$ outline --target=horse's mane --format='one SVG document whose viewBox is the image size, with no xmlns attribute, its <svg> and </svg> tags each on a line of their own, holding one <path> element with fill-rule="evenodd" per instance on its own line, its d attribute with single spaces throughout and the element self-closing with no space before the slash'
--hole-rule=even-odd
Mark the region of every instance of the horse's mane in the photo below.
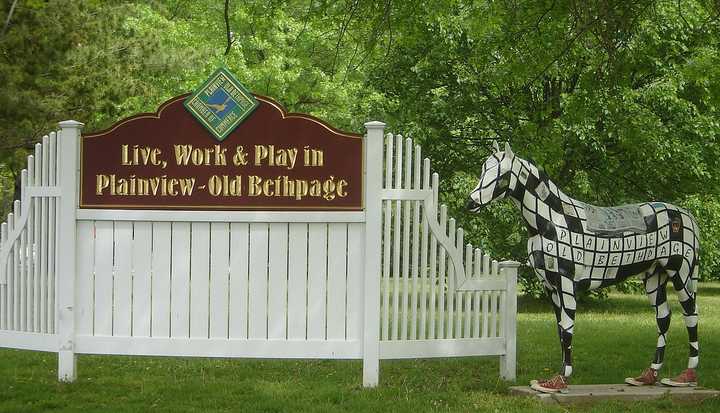
<svg viewBox="0 0 720 413">
<path fill-rule="evenodd" d="M 519 159 L 524 159 L 525 161 L 534 166 L 538 171 L 538 177 L 539 181 L 547 183 L 547 182 L 551 180 L 550 176 L 547 173 L 543 166 L 536 162 L 533 158 L 529 157 L 527 159 L 521 158 Z"/>
<path fill-rule="evenodd" d="M 533 166 L 538 170 L 538 183 L 544 183 L 549 186 L 551 179 L 545 169 L 537 163 L 534 159 L 530 158 L 525 159 L 523 158 L 519 158 L 524 160 Z M 555 210 L 556 212 L 563 213 L 562 207 L 562 203 L 561 198 L 553 194 L 553 196 L 549 197 L 545 200 L 549 207 Z M 557 191 L 564 192 L 558 186 Z"/>
</svg>

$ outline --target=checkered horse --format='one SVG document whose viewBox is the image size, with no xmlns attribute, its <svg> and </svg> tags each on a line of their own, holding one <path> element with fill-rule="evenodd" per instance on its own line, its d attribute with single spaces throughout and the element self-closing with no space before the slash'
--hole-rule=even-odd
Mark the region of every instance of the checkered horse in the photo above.
<svg viewBox="0 0 720 413">
<path fill-rule="evenodd" d="M 638 273 L 642 275 L 646 292 L 655 311 L 658 331 L 657 347 L 652 363 L 639 377 L 626 379 L 627 383 L 635 385 L 655 385 L 658 370 L 662 367 L 671 314 L 667 299 L 666 286 L 670 280 L 678 295 L 689 337 L 689 368 L 673 379 L 662 379 L 663 384 L 677 386 L 694 386 L 697 381 L 695 370 L 698 364 L 698 352 L 696 295 L 698 272 L 699 228 L 693 216 L 681 208 L 662 202 L 653 202 L 609 208 L 596 207 L 571 198 L 561 191 L 543 171 L 530 162 L 515 155 L 507 143 L 503 152 L 495 142 L 494 153 L 483 163 L 478 185 L 470 194 L 468 207 L 473 213 L 497 199 L 510 198 L 520 210 L 528 230 L 528 263 L 542 282 L 554 306 L 563 357 L 562 371 L 550 380 L 534 380 L 531 384 L 536 390 L 547 392 L 564 391 L 572 371 L 571 347 L 576 309 L 576 292 L 610 286 Z"/>
</svg>

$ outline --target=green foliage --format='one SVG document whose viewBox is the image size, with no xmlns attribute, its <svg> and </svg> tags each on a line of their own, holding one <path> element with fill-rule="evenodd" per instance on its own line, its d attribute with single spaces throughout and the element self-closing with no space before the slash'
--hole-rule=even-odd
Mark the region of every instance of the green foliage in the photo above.
<svg viewBox="0 0 720 413">
<path fill-rule="evenodd" d="M 717 3 L 705 0 L 679 0 L 580 3 L 568 0 L 481 2 L 465 0 L 432 0 L 424 2 L 348 1 L 231 1 L 225 26 L 224 2 L 174 0 L 163 2 L 77 0 L 20 2 L 0 43 L 0 161 L 7 172 L 0 177 L 0 186 L 9 192 L 31 146 L 59 120 L 74 118 L 86 122 L 86 131 L 102 129 L 122 117 L 154 110 L 167 98 L 192 90 L 219 65 L 227 65 L 251 90 L 277 99 L 292 111 L 309 112 L 342 128 L 362 132 L 362 123 L 375 118 L 388 122 L 392 130 L 418 139 L 442 178 L 442 198 L 467 232 L 467 239 L 498 257 L 526 262 L 525 235 L 517 210 L 501 203 L 476 216 L 464 212 L 463 203 L 493 139 L 510 141 L 518 155 L 535 159 L 570 196 L 603 206 L 659 199 L 685 206 L 696 215 L 703 229 L 702 279 L 720 278 L 720 161 L 720 20 Z M 540 291 L 533 274 L 523 273 L 526 289 Z M 4 23 L 11 1 L 3 2 L 0 17 Z M 232 32 L 229 50 L 226 28 Z"/>
<path fill-rule="evenodd" d="M 720 89 L 718 10 L 715 3 L 696 1 L 578 3 L 569 1 L 479 3 L 458 1 L 447 7 L 414 8 L 414 23 L 397 27 L 394 58 L 376 67 L 372 83 L 398 103 L 390 118 L 424 143 L 437 169 L 449 184 L 456 216 L 461 215 L 461 201 L 473 186 L 468 183 L 463 192 L 454 178 L 458 171 L 474 172 L 488 155 L 491 139 L 510 141 L 518 155 L 534 158 L 569 195 L 592 204 L 612 205 L 662 199 L 682 206 L 695 199 L 690 209 L 703 216 L 703 227 L 716 215 L 720 189 L 718 101 Z M 524 263 L 527 253 L 514 242 L 525 235 L 514 223 L 520 219 L 517 211 L 499 205 L 481 214 L 480 220 L 466 215 L 460 220 L 475 244 L 481 244 L 500 257 L 512 257 Z M 703 279 L 717 278 L 716 252 L 720 247 L 717 237 L 703 236 Z M 526 287 L 538 291 L 529 276 Z"/>
</svg>

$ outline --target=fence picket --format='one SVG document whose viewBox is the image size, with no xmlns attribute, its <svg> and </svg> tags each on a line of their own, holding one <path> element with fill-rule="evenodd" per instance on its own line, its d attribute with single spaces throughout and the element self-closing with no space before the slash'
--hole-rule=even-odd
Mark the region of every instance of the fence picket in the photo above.
<svg viewBox="0 0 720 413">
<path fill-rule="evenodd" d="M 423 208 L 423 213 L 420 217 L 421 223 L 420 266 L 420 295 L 419 299 L 420 303 L 420 309 L 419 334 L 418 339 L 428 339 L 427 317 L 428 309 L 428 252 L 428 238 L 429 225 L 424 215 L 426 206 L 422 203 L 418 201 L 417 206 L 418 214 Z M 429 159 L 425 158 L 423 162 L 422 170 L 416 173 L 419 181 L 422 173 L 422 186 L 416 187 L 419 189 L 427 189 L 429 186 Z M 419 161 L 421 154 L 419 145 L 418 144 L 416 158 Z"/>
<path fill-rule="evenodd" d="M 7 319 L 8 311 L 7 303 L 8 297 L 8 282 L 7 279 L 5 284 L 0 284 L 0 329 L 4 330 L 8 329 Z M 0 226 L 0 245 L 4 245 L 8 238 L 8 226 L 7 222 L 3 222 Z M 7 277 L 7 262 L 6 264 L 6 268 L 2 269 L 6 272 Z"/>
<path fill-rule="evenodd" d="M 363 324 L 362 312 L 356 310 L 363 307 L 363 296 L 356 292 L 363 291 L 364 265 L 364 227 L 362 223 L 348 223 L 347 252 L 347 282 L 346 293 L 347 297 L 346 310 L 347 317 L 346 334 L 347 340 L 362 340 L 362 332 Z"/>
<path fill-rule="evenodd" d="M 175 338 L 182 337 L 189 337 L 190 329 L 190 324 L 189 320 L 190 316 L 189 307 L 190 294 L 191 236 L 191 224 L 186 222 L 176 222 L 171 224 L 171 249 L 173 257 L 171 261 L 171 280 L 170 309 L 171 313 L 170 318 L 170 336 Z"/>
<path fill-rule="evenodd" d="M 401 223 L 401 214 L 403 201 L 397 200 L 395 204 L 393 228 L 393 265 L 392 269 L 393 285 L 392 304 L 393 302 L 392 325 L 392 329 L 391 336 L 393 340 L 397 340 L 399 335 L 400 313 L 400 291 L 401 287 L 400 278 L 401 278 L 400 267 L 402 230 Z M 403 143 L 403 139 L 401 135 L 396 135 L 396 142 L 397 153 L 395 161 L 395 177 L 394 188 L 402 188 Z"/>
<path fill-rule="evenodd" d="M 455 306 L 455 298 L 458 294 L 456 288 L 454 273 L 454 270 L 449 259 L 446 259 L 445 265 L 446 263 L 447 285 L 448 287 L 445 293 L 446 297 L 447 314 L 446 329 L 446 338 L 459 338 L 455 324 L 456 315 Z M 457 232 L 456 231 L 456 220 L 453 218 L 448 218 L 448 236 L 451 246 L 455 244 Z M 445 214 L 447 215 L 447 205 L 441 205 L 445 210 Z M 448 257 L 446 248 L 444 249 L 446 257 Z"/>
<path fill-rule="evenodd" d="M 389 334 L 390 289 L 391 243 L 392 201 L 388 200 L 383 200 L 384 211 L 383 226 L 383 234 L 382 281 L 381 287 L 383 292 L 381 304 L 382 308 L 381 335 L 381 340 L 389 340 Z M 385 188 L 392 188 L 393 168 L 393 148 L 394 136 L 389 133 L 386 140 L 385 161 Z"/>
<path fill-rule="evenodd" d="M 228 300 L 229 278 L 229 223 L 212 222 L 210 230 L 210 264 L 209 273 L 210 303 L 209 310 L 210 314 L 209 321 L 209 338 L 228 338 Z"/>
<path fill-rule="evenodd" d="M 18 290 L 17 285 L 17 250 L 19 241 L 17 238 L 12 244 L 10 248 L 11 250 L 8 259 L 8 266 L 9 268 L 7 273 L 8 293 L 8 324 L 10 330 L 16 330 L 20 322 L 16 320 L 17 310 L 17 294 Z M 19 209 L 19 204 L 17 200 L 13 204 L 13 211 L 8 216 L 9 232 L 12 233 L 14 231 Z"/>
<path fill-rule="evenodd" d="M 40 332 L 47 333 L 48 331 L 47 315 L 48 311 L 48 261 L 50 253 L 48 249 L 48 237 L 49 211 L 48 209 L 49 197 L 43 197 L 40 201 L 40 213 L 41 217 L 40 233 L 40 237 L 38 241 L 39 250 L 38 251 L 40 287 L 39 298 L 40 302 L 39 311 L 39 326 Z M 42 155 L 41 159 L 42 167 L 42 171 L 40 185 L 45 186 L 50 186 L 49 181 L 49 167 L 50 137 L 46 135 L 42 141 Z"/>
<path fill-rule="evenodd" d="M 248 322 L 249 310 L 248 305 L 249 293 L 248 289 L 249 267 L 249 223 L 232 223 L 230 226 L 230 260 L 229 333 L 230 338 L 248 338 Z"/>
<path fill-rule="evenodd" d="M 493 291 L 491 297 L 490 308 L 491 306 L 491 320 L 490 337 L 497 337 L 498 313 L 498 295 L 497 291 Z M 493 259 L 489 272 L 495 276 L 496 276 L 498 269 L 498 262 Z M 485 255 L 489 258 L 489 255 Z"/>
<path fill-rule="evenodd" d="M 465 306 L 463 314 L 464 327 L 463 332 L 463 338 L 472 338 L 471 328 L 472 322 L 472 304 L 473 292 L 468 291 L 464 293 L 464 302 Z M 473 256 L 472 253 L 472 245 L 467 244 L 465 248 L 465 271 L 466 277 L 470 277 L 472 273 Z"/>
<path fill-rule="evenodd" d="M 317 339 L 324 339 L 326 336 L 326 322 L 327 318 L 326 305 L 327 294 L 326 290 L 327 286 L 327 224 L 310 223 L 308 233 L 308 306 L 307 335 L 309 340 Z"/>
<path fill-rule="evenodd" d="M 51 333 L 55 332 L 55 319 L 56 313 L 55 308 L 56 296 L 55 298 L 56 284 L 56 248 L 58 244 L 59 233 L 57 230 L 57 218 L 58 203 L 55 197 L 48 199 L 48 231 L 47 240 L 48 244 L 47 265 L 47 331 Z M 57 132 L 51 132 L 49 136 L 48 173 L 48 185 L 53 186 L 57 186 L 58 176 L 57 171 L 59 152 L 57 149 Z"/>
<path fill-rule="evenodd" d="M 418 291 L 419 263 L 420 259 L 419 254 L 420 244 L 420 201 L 415 201 L 412 206 L 413 207 L 412 230 L 412 254 L 411 265 L 412 275 L 411 310 L 411 320 L 409 337 L 412 339 L 417 339 L 417 332 L 418 328 L 417 324 L 418 300 Z M 413 171 L 412 175 L 413 181 L 411 188 L 416 190 L 420 189 L 421 169 L 421 151 L 419 145 L 415 145 L 415 150 L 413 156 Z"/>
<path fill-rule="evenodd" d="M 94 314 L 93 304 L 94 300 L 94 284 L 92 276 L 94 272 L 95 246 L 95 229 L 93 221 L 83 221 L 78 223 L 77 230 L 77 270 L 79 275 L 76 280 L 75 293 L 77 299 L 77 303 L 75 307 L 76 319 L 76 331 L 79 336 L 93 334 Z"/>
<path fill-rule="evenodd" d="M 191 338 L 209 338 L 209 280 L 210 258 L 209 247 L 210 249 L 210 223 L 193 222 L 191 225 L 191 248 L 192 254 L 190 280 L 190 334 Z"/>
<path fill-rule="evenodd" d="M 171 291 L 170 278 L 171 264 L 170 260 L 171 240 L 171 222 L 154 222 L 152 225 L 152 257 L 151 261 L 152 271 L 152 276 L 151 289 L 152 293 L 151 302 L 151 335 L 154 337 L 170 337 L 170 295 Z"/>
<path fill-rule="evenodd" d="M 9 330 L 16 330 L 15 318 L 16 287 L 16 269 L 17 261 L 15 258 L 15 250 L 17 247 L 17 241 L 13 241 L 10 247 L 10 252 L 8 256 L 8 260 L 6 276 L 7 290 L 7 325 Z M 9 233 L 13 233 L 15 226 L 15 213 L 12 212 L 8 214 L 7 224 Z"/>
<path fill-rule="evenodd" d="M 439 253 L 439 271 L 438 276 L 439 280 L 438 295 L 439 300 L 438 305 L 438 320 L 439 324 L 437 338 L 451 338 L 451 335 L 446 332 L 446 319 L 451 312 L 449 310 L 449 304 L 446 303 L 447 294 L 445 293 L 446 287 L 446 250 L 440 245 L 438 245 Z M 440 230 L 442 234 L 446 234 L 448 222 L 447 217 L 447 207 L 444 205 L 440 205 Z M 448 331 L 452 330 L 448 327 Z"/>
<path fill-rule="evenodd" d="M 32 266 L 33 293 L 32 304 L 32 321 L 33 323 L 32 332 L 41 332 L 40 316 L 41 312 L 41 258 L 43 251 L 40 250 L 41 230 L 41 209 L 41 198 L 34 198 L 31 205 L 33 214 L 32 237 L 31 246 L 29 251 L 30 259 Z M 35 147 L 34 162 L 35 160 L 34 171 L 30 178 L 33 186 L 42 186 L 42 176 L 43 172 L 42 163 L 42 153 L 43 147 L 42 143 L 37 143 Z"/>
<path fill-rule="evenodd" d="M 248 334 L 248 339 L 263 339 L 267 338 L 267 308 L 268 268 L 268 224 L 264 223 L 252 223 L 250 226 L 250 231 L 249 276 L 249 307 L 250 311 L 249 315 Z"/>
<path fill-rule="evenodd" d="M 438 296 L 443 294 L 439 294 L 436 286 L 438 270 L 438 256 L 437 239 L 435 234 L 431 233 L 429 235 L 430 242 L 429 257 L 429 277 L 430 281 L 429 298 L 429 305 L 428 338 L 435 339 L 442 336 L 442 333 L 438 336 L 436 332 L 436 327 L 438 324 L 437 316 Z M 428 232 L 429 228 L 428 217 L 435 220 L 438 216 L 437 203 L 432 203 L 432 210 L 427 211 L 423 218 L 424 224 L 424 232 Z M 425 162 L 426 167 L 425 172 L 424 182 L 427 182 L 424 189 L 431 189 L 435 193 L 434 187 L 430 186 L 429 178 L 430 170 L 430 162 L 426 157 Z M 433 185 L 437 183 L 434 178 Z"/>
<path fill-rule="evenodd" d="M 288 225 L 285 223 L 271 223 L 269 229 L 269 252 L 270 250 L 268 269 L 268 338 L 273 339 L 283 339 L 287 338 L 287 314 L 286 310 L 287 298 L 288 254 Z"/>
<path fill-rule="evenodd" d="M 473 299 L 473 338 L 480 338 L 480 333 L 481 318 L 480 309 L 481 294 L 479 291 L 475 291 Z M 473 269 L 472 274 L 474 278 L 480 278 L 482 269 L 481 268 L 481 250 L 476 248 L 474 252 Z"/>
<path fill-rule="evenodd" d="M 489 307 L 488 292 L 483 290 L 482 295 L 482 312 L 483 320 L 482 333 L 481 337 L 485 338 L 489 336 L 489 320 L 488 313 Z"/>
<path fill-rule="evenodd" d="M 308 223 L 291 223 L 289 226 L 289 243 L 290 247 L 288 253 L 288 310 L 287 319 L 288 339 L 295 340 L 306 339 L 307 317 L 308 312 L 307 301 L 308 256 Z"/>
<path fill-rule="evenodd" d="M 328 225 L 328 235 L 327 292 L 327 340 L 345 340 L 346 316 L 345 312 L 347 295 L 347 224 L 343 223 L 332 223 Z"/>
<path fill-rule="evenodd" d="M 27 252 L 28 245 L 27 240 L 28 227 L 27 224 L 21 230 L 18 260 L 19 266 L 19 270 L 18 274 L 19 278 L 19 329 L 22 331 L 27 331 L 28 312 L 29 300 L 29 292 Z M 27 192 L 28 169 L 21 170 L 21 194 Z M 23 211 L 26 207 L 29 210 L 30 199 L 25 203 L 20 203 L 19 211 Z M 23 215 L 19 213 L 16 215 L 17 225 L 19 226 Z"/>
<path fill-rule="evenodd" d="M 133 265 L 132 294 L 132 335 L 138 337 L 150 337 L 151 333 L 151 297 L 152 275 L 151 257 L 152 253 L 152 223 L 148 222 L 136 222 L 133 226 L 133 237 L 132 260 Z"/>
<path fill-rule="evenodd" d="M 95 224 L 95 254 L 94 271 L 95 275 L 94 280 L 94 309 L 93 334 L 98 335 L 104 335 L 108 336 L 112 335 L 113 282 L 113 254 L 114 250 L 113 239 L 113 227 L 114 223 L 110 221 L 97 221 Z"/>
<path fill-rule="evenodd" d="M 409 281 L 410 273 L 410 250 L 411 210 L 413 206 L 413 201 L 403 201 L 402 247 L 402 258 L 401 262 L 402 268 L 402 299 L 400 338 L 403 340 L 407 339 L 408 333 L 408 323 L 410 316 L 409 305 L 410 285 Z M 412 179 L 411 173 L 412 159 L 412 140 L 406 137 L 405 141 L 404 178 L 402 184 L 402 189 L 411 189 Z"/>
<path fill-rule="evenodd" d="M 456 271 L 451 262 L 447 263 L 452 266 L 448 267 L 449 275 L 452 281 L 453 287 L 447 291 L 452 292 L 451 296 L 455 302 L 454 309 L 454 338 L 463 338 L 463 303 L 464 293 L 457 290 L 458 282 L 455 275 Z M 463 261 L 463 252 L 464 232 L 462 228 L 458 228 L 450 232 L 456 236 L 453 240 L 456 247 L 461 254 L 461 264 Z M 455 219 L 451 219 L 451 227 L 454 229 L 456 224 Z"/>
<path fill-rule="evenodd" d="M 113 336 L 131 336 L 131 325 L 132 277 L 132 259 L 131 255 L 132 247 L 132 222 L 116 222 L 114 229 L 114 256 L 113 299 L 112 314 L 113 312 L 112 331 Z"/>
<path fill-rule="evenodd" d="M 504 290 L 500 292 L 499 303 L 499 309 L 500 307 L 499 316 L 499 327 L 498 336 L 505 338 L 506 336 L 506 331 L 505 327 L 506 321 L 506 313 L 505 309 L 507 308 L 507 292 Z M 494 266 L 493 270 L 493 274 L 498 277 L 499 273 L 499 264 L 497 268 Z"/>
</svg>

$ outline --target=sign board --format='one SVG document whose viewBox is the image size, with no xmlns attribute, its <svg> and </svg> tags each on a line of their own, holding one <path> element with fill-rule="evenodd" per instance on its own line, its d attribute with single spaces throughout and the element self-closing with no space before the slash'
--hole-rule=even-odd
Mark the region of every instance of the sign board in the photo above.
<svg viewBox="0 0 720 413">
<path fill-rule="evenodd" d="M 363 138 L 359 135 L 340 131 L 309 115 L 287 113 L 279 104 L 268 98 L 249 94 L 247 101 L 239 102 L 243 95 L 224 84 L 213 83 L 212 77 L 195 94 L 178 96 L 164 103 L 155 114 L 140 114 L 124 120 L 104 131 L 83 136 L 81 144 L 80 208 L 230 210 L 359 210 L 363 209 Z M 239 121 L 234 124 L 223 124 L 223 114 Z"/>
</svg>

